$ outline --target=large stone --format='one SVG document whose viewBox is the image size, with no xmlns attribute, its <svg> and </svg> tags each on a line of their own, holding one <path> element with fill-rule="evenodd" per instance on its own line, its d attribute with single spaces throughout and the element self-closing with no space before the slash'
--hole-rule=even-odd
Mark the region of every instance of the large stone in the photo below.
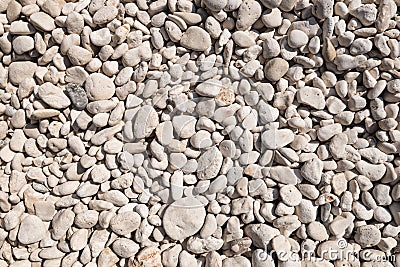
<svg viewBox="0 0 400 267">
<path fill-rule="evenodd" d="M 13 62 L 9 65 L 8 74 L 9 79 L 13 84 L 18 85 L 23 81 L 27 79 L 33 78 L 33 76 L 37 68 L 37 64 L 29 61 L 20 61 L 16 62 Z"/>
<path fill-rule="evenodd" d="M 278 81 L 280 79 L 286 74 L 289 69 L 289 63 L 285 60 L 281 58 L 276 58 L 269 60 L 265 65 L 264 70 L 265 76 L 269 81 L 274 82 Z"/>
<path fill-rule="evenodd" d="M 302 88 L 300 88 L 297 92 L 297 98 L 298 102 L 309 106 L 316 109 L 323 109 L 325 106 L 325 99 L 323 94 L 321 90 L 317 88 L 306 86 Z"/>
<path fill-rule="evenodd" d="M 146 106 L 141 107 L 135 116 L 132 124 L 133 128 L 133 135 L 138 139 L 144 138 L 150 136 L 150 135 L 158 125 L 159 124 L 159 120 L 158 115 L 153 107 L 149 105 L 144 105 Z"/>
<path fill-rule="evenodd" d="M 166 233 L 169 237 L 175 240 L 182 240 L 195 234 L 202 228 L 206 216 L 206 212 L 203 204 L 197 199 L 193 197 L 186 197 L 178 200 L 173 203 L 167 208 L 163 217 L 163 226 Z"/>
<path fill-rule="evenodd" d="M 203 29 L 197 26 L 190 26 L 182 36 L 180 42 L 181 45 L 186 48 L 196 51 L 204 51 L 208 50 L 211 46 L 211 38 L 209 34 Z"/>
<path fill-rule="evenodd" d="M 69 106 L 71 103 L 69 99 L 64 93 L 62 89 L 56 86 L 49 82 L 46 82 L 39 87 L 38 92 L 38 96 L 47 104 L 51 107 L 57 109 L 63 109 Z"/>
<path fill-rule="evenodd" d="M 222 165 L 223 159 L 222 153 L 221 153 L 219 149 L 215 147 L 213 147 L 208 150 L 202 154 L 198 160 L 197 175 L 200 180 L 204 180 L 211 179 L 217 176 L 219 172 Z"/>
<path fill-rule="evenodd" d="M 111 98 L 114 94 L 115 92 L 115 86 L 112 80 L 108 77 L 103 74 L 99 73 L 92 73 L 87 79 L 85 85 L 86 92 L 89 99 L 90 100 L 94 101 L 101 100 L 107 100 Z"/>
<path fill-rule="evenodd" d="M 38 217 L 34 215 L 28 215 L 22 220 L 18 231 L 18 235 L 17 237 L 19 242 L 25 245 L 33 244 L 34 243 L 38 242 L 44 238 L 46 234 L 47 229 L 42 220 Z"/>
</svg>

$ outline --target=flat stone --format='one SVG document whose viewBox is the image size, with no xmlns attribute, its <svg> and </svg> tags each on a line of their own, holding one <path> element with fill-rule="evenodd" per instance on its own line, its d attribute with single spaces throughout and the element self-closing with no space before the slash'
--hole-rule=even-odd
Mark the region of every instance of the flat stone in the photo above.
<svg viewBox="0 0 400 267">
<path fill-rule="evenodd" d="M 276 181 L 283 184 L 297 184 L 297 177 L 293 170 L 293 169 L 290 168 L 285 166 L 274 166 L 269 168 L 269 176 Z"/>
<path fill-rule="evenodd" d="M 323 94 L 321 90 L 317 88 L 306 86 L 302 88 L 300 88 L 297 92 L 297 98 L 298 102 L 312 107 L 316 109 L 323 109 L 325 106 L 325 99 Z"/>
<path fill-rule="evenodd" d="M 61 88 L 54 85 L 49 82 L 48 82 L 41 85 L 38 90 L 38 96 L 47 104 L 52 108 L 59 109 L 63 109 L 69 106 L 71 103 L 68 97 L 66 96 Z"/>
<path fill-rule="evenodd" d="M 35 27 L 40 30 L 44 31 L 49 32 L 55 29 L 56 27 L 55 22 L 53 18 L 47 14 L 43 12 L 39 12 L 32 14 L 29 18 L 30 23 Z"/>
</svg>

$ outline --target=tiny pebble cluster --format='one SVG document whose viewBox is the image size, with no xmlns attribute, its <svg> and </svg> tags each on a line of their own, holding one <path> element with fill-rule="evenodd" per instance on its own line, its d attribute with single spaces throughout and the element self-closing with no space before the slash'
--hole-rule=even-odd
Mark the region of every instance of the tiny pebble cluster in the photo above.
<svg viewBox="0 0 400 267">
<path fill-rule="evenodd" d="M 4 0 L 0 2 L 0 267 L 251 267 L 400 267 L 400 125 L 400 29 L 399 0 Z"/>
</svg>

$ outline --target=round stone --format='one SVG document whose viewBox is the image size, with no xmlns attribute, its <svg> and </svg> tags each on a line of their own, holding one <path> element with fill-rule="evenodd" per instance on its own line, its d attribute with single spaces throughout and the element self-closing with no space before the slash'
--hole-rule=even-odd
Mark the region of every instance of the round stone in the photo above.
<svg viewBox="0 0 400 267">
<path fill-rule="evenodd" d="M 114 241 L 113 245 L 112 243 L 112 248 L 115 253 L 119 256 L 123 258 L 128 258 L 133 256 L 138 252 L 140 248 L 139 245 L 132 240 L 126 238 L 122 238 Z"/>
<path fill-rule="evenodd" d="M 205 30 L 201 28 L 196 26 L 193 26 L 188 28 L 181 38 L 180 43 L 183 47 L 196 51 L 203 51 L 208 50 L 211 46 L 211 38 L 209 34 Z"/>
<path fill-rule="evenodd" d="M 287 72 L 289 68 L 289 63 L 285 60 L 281 58 L 274 58 L 267 62 L 264 69 L 265 76 L 269 81 L 274 82 L 275 82 L 282 78 Z"/>
<path fill-rule="evenodd" d="M 92 73 L 87 79 L 85 85 L 86 92 L 89 99 L 90 100 L 94 101 L 101 100 L 107 100 L 111 98 L 114 94 L 115 92 L 115 86 L 112 80 L 108 77 L 100 73 Z"/>
<path fill-rule="evenodd" d="M 295 206 L 299 205 L 302 199 L 302 196 L 299 190 L 293 185 L 284 185 L 280 190 L 280 195 L 283 203 L 284 203 L 289 206 Z"/>
<path fill-rule="evenodd" d="M 186 197 L 176 201 L 169 206 L 166 210 L 163 219 L 163 226 L 166 233 L 169 237 L 175 240 L 182 240 L 197 233 L 202 227 L 206 216 L 206 212 L 203 204 L 197 199 L 193 197 Z"/>
<path fill-rule="evenodd" d="M 288 45 L 294 48 L 298 48 L 303 46 L 307 44 L 309 40 L 307 34 L 300 30 L 292 30 L 288 35 Z"/>
</svg>

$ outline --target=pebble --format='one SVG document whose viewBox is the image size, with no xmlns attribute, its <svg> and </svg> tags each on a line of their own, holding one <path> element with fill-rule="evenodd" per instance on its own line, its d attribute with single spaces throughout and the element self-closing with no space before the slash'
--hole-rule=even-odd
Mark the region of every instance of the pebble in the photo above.
<svg viewBox="0 0 400 267">
<path fill-rule="evenodd" d="M 289 33 L 288 38 L 288 44 L 293 48 L 298 48 L 303 46 L 307 44 L 309 40 L 307 34 L 300 30 L 293 30 Z"/>
<path fill-rule="evenodd" d="M 88 98 L 84 89 L 80 86 L 76 84 L 70 83 L 65 87 L 65 92 L 66 94 L 69 98 L 73 105 L 76 110 L 81 110 L 85 109 L 85 108 L 88 103 Z"/>
<path fill-rule="evenodd" d="M 71 103 L 69 99 L 64 93 L 62 89 L 57 87 L 52 84 L 48 82 L 40 86 L 38 90 L 38 96 L 47 104 L 52 108 L 59 109 L 63 109 L 69 106 Z"/>
<path fill-rule="evenodd" d="M 222 165 L 223 159 L 222 153 L 215 147 L 213 147 L 202 154 L 198 160 L 197 174 L 200 180 L 206 180 L 211 179 L 217 176 L 219 172 Z"/>
<path fill-rule="evenodd" d="M 85 83 L 85 89 L 88 99 L 92 101 L 104 100 L 108 100 L 109 99 L 114 95 L 115 91 L 115 86 L 111 79 L 104 75 L 99 73 L 92 73 L 87 79 Z"/>
<path fill-rule="evenodd" d="M 301 174 L 306 180 L 315 185 L 318 185 L 320 182 L 322 177 L 323 167 L 323 162 L 317 158 L 312 158 L 304 163 L 304 164 L 301 168 Z"/>
<path fill-rule="evenodd" d="M 104 24 L 109 22 L 113 20 L 118 14 L 118 10 L 116 7 L 112 6 L 103 6 L 94 13 L 93 18 L 93 23 L 98 24 Z"/>
<path fill-rule="evenodd" d="M 206 216 L 206 212 L 204 206 L 200 201 L 193 197 L 186 197 L 178 200 L 173 203 L 167 208 L 163 217 L 163 226 L 166 233 L 169 237 L 175 240 L 181 240 L 186 238 L 195 234 L 200 230 L 203 225 Z M 194 217 L 198 218 L 195 221 L 190 219 Z"/>
<path fill-rule="evenodd" d="M 155 110 L 152 106 L 148 105 L 145 105 L 140 108 L 137 113 L 134 120 L 133 125 L 133 135 L 137 138 L 144 138 L 150 136 L 150 135 L 157 126 L 159 123 L 159 119 L 157 114 Z"/>
<path fill-rule="evenodd" d="M 34 40 L 32 37 L 26 36 L 19 36 L 14 39 L 12 44 L 13 44 L 14 51 L 18 54 L 22 54 L 31 51 L 33 48 L 34 50 Z"/>
<path fill-rule="evenodd" d="M 191 26 L 184 32 L 180 40 L 180 44 L 184 47 L 195 51 L 205 51 L 210 49 L 211 45 L 211 38 L 209 34 L 204 30 L 201 28 L 197 26 Z"/>
<path fill-rule="evenodd" d="M 47 230 L 45 225 L 42 220 L 38 217 L 34 215 L 27 215 L 21 222 L 18 232 L 18 241 L 25 245 L 33 244 L 34 243 L 38 242 L 44 238 L 46 234 Z"/>
<path fill-rule="evenodd" d="M 270 167 L 269 172 L 269 176 L 273 179 L 280 183 L 287 184 L 291 184 L 293 185 L 297 183 L 297 177 L 293 170 L 288 167 L 282 166 L 277 166 L 273 167 Z"/>
<path fill-rule="evenodd" d="M 33 78 L 35 72 L 37 68 L 37 64 L 32 62 L 26 61 L 20 61 L 16 62 L 13 62 L 9 65 L 8 74 L 11 83 L 18 85 L 24 81 L 26 79 Z"/>
<path fill-rule="evenodd" d="M 302 197 L 302 196 L 299 190 L 293 185 L 289 184 L 290 185 L 285 185 L 281 188 L 279 192 L 283 203 L 284 203 L 289 206 L 297 206 L 300 204 Z"/>
<path fill-rule="evenodd" d="M 365 226 L 361 226 L 356 229 L 355 239 L 358 244 L 363 248 L 368 247 L 372 247 L 378 244 L 381 240 L 381 232 L 373 225 L 363 225 Z"/>
<path fill-rule="evenodd" d="M 269 244 L 269 243 L 272 239 L 280 234 L 279 230 L 270 226 L 266 224 L 251 224 L 247 226 L 246 225 L 245 231 L 248 236 L 252 239 L 253 243 L 256 247 L 265 249 L 265 246 Z"/>
<path fill-rule="evenodd" d="M 207 0 L 203 2 L 206 7 L 213 11 L 217 11 L 216 12 L 220 11 L 225 8 L 229 1 L 225 0 L 217 2 L 211 0 Z"/>
<path fill-rule="evenodd" d="M 240 31 L 249 29 L 257 20 L 261 15 L 262 11 L 262 7 L 261 6 L 257 1 L 251 0 L 244 0 L 239 7 L 237 12 L 238 12 L 237 16 L 236 27 Z"/>
<path fill-rule="evenodd" d="M 56 27 L 54 19 L 49 15 L 43 12 L 39 12 L 32 14 L 29 18 L 30 23 L 35 27 L 40 30 L 49 32 L 55 29 Z"/>
<path fill-rule="evenodd" d="M 265 76 L 269 81 L 274 82 L 278 81 L 280 79 L 286 74 L 289 69 L 289 63 L 285 60 L 281 58 L 275 58 L 268 61 L 265 65 L 264 70 Z"/>
<path fill-rule="evenodd" d="M 69 48 L 67 54 L 70 61 L 75 65 L 80 66 L 85 65 L 91 61 L 92 60 L 92 56 L 91 52 L 84 48 L 74 45 Z"/>
<path fill-rule="evenodd" d="M 112 243 L 112 248 L 115 253 L 120 257 L 125 258 L 129 258 L 133 256 L 138 252 L 140 248 L 139 245 L 132 240 L 125 238 L 121 238 L 116 240 Z"/>
<path fill-rule="evenodd" d="M 110 223 L 110 227 L 113 232 L 119 235 L 123 236 L 128 234 L 138 229 L 141 221 L 140 215 L 138 213 L 131 211 L 125 211 L 127 212 L 122 212 L 118 214 L 111 218 Z"/>
</svg>

